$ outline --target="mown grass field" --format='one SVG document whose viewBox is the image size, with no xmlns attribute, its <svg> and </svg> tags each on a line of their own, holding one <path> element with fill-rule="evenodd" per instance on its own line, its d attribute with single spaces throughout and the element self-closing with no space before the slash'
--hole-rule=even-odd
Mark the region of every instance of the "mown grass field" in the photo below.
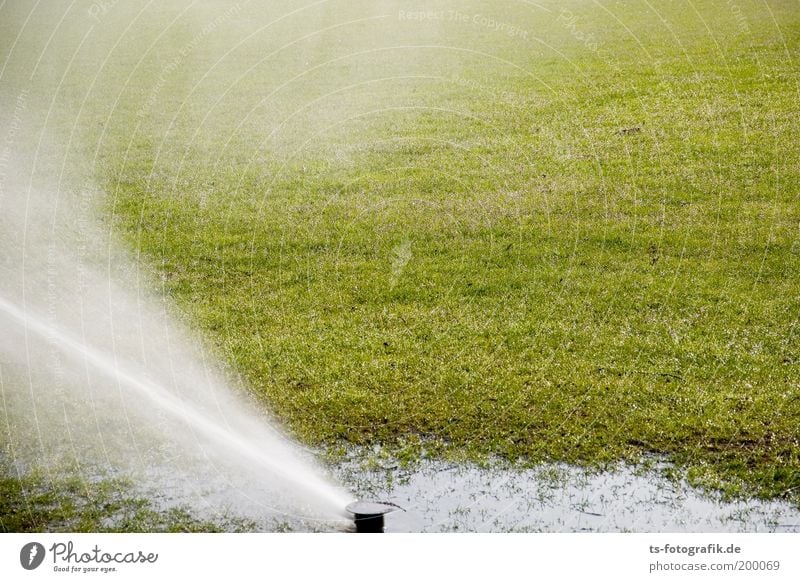
<svg viewBox="0 0 800 582">
<path fill-rule="evenodd" d="M 299 439 L 310 444 L 381 443 L 410 458 L 425 448 L 437 454 L 598 464 L 661 452 L 687 470 L 692 482 L 733 493 L 796 497 L 800 490 L 800 279 L 800 51 L 800 10 L 795 2 L 543 2 L 326 2 L 302 7 L 285 3 L 205 6 L 201 15 L 173 2 L 119 34 L 132 15 L 103 14 L 98 33 L 107 35 L 94 77 L 61 89 L 79 98 L 93 81 L 81 120 L 96 176 L 107 194 L 102 211 L 112 234 L 132 249 L 146 272 Z"/>
<path fill-rule="evenodd" d="M 597 463 L 663 452 L 687 470 L 695 483 L 771 496 L 790 495 L 800 489 L 799 309 L 800 135 L 798 58 L 800 13 L 795 2 L 735 3 L 705 1 L 688 3 L 545 3 L 544 9 L 522 4 L 441 3 L 445 15 L 405 16 L 406 3 L 386 2 L 341 11 L 333 6 L 275 26 L 281 43 L 265 33 L 241 42 L 220 65 L 206 56 L 181 65 L 158 93 L 158 103 L 132 133 L 123 108 L 114 114 L 102 165 L 110 225 L 161 278 L 162 286 L 294 432 L 309 444 L 384 443 L 413 456 L 420 447 L 462 456 Z M 244 32 L 232 21 L 203 41 L 209 54 Z M 487 15 L 509 26 L 500 28 L 456 15 Z M 140 86 L 152 87 L 158 76 L 142 67 Z"/>
</svg>

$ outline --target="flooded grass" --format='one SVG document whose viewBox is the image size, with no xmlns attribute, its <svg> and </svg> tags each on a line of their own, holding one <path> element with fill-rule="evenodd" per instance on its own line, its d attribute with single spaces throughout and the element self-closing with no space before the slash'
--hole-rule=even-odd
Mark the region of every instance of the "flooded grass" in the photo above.
<svg viewBox="0 0 800 582">
<path fill-rule="evenodd" d="M 406 468 L 398 461 L 376 456 L 372 451 L 351 451 L 337 470 L 340 479 L 354 487 L 362 498 L 391 502 L 403 508 L 387 516 L 387 532 L 760 532 L 800 532 L 800 507 L 787 502 L 740 498 L 728 499 L 718 493 L 701 491 L 675 476 L 675 467 L 655 457 L 643 466 L 619 465 L 602 470 L 590 470 L 566 464 L 546 464 L 525 468 L 500 461 L 482 465 L 423 459 Z"/>
<path fill-rule="evenodd" d="M 123 532 L 127 533 L 150 532 L 199 532 L 250 531 L 254 524 L 245 518 L 200 519 L 189 505 L 163 508 L 151 497 L 145 497 L 126 479 L 104 479 L 91 481 L 75 476 L 48 477 L 37 471 L 22 477 L 3 477 L 0 481 L 0 532 Z"/>
<path fill-rule="evenodd" d="M 385 519 L 388 532 L 800 532 L 800 506 L 785 501 L 730 497 L 692 487 L 673 465 L 655 456 L 636 466 L 622 464 L 594 470 L 561 463 L 526 466 L 497 459 L 481 464 L 423 457 L 410 461 L 391 457 L 384 449 L 352 448 L 329 467 L 333 475 L 352 489 L 358 498 L 388 502 L 399 507 Z M 151 532 L 340 532 L 353 531 L 349 521 L 311 521 L 298 506 L 293 513 L 291 503 L 278 499 L 267 488 L 258 499 L 240 490 L 223 475 L 200 471 L 194 474 L 194 488 L 186 489 L 184 476 L 163 473 L 134 476 L 145 488 L 126 479 L 69 476 L 49 477 L 36 471 L 21 479 L 4 478 L 0 483 L 0 531 Z"/>
</svg>

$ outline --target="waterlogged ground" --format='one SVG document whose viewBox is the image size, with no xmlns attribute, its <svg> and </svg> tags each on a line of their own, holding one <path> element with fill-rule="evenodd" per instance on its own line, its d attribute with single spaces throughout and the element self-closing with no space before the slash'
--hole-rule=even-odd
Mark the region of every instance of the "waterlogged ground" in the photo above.
<svg viewBox="0 0 800 582">
<path fill-rule="evenodd" d="M 352 491 L 354 498 L 390 502 L 403 508 L 387 516 L 387 532 L 800 532 L 800 507 L 782 500 L 730 499 L 689 486 L 670 464 L 653 458 L 640 467 L 620 465 L 610 470 L 594 471 L 567 464 L 542 464 L 532 468 L 516 468 L 500 461 L 487 465 L 422 458 L 409 467 L 394 458 L 376 455 L 373 449 L 351 449 L 345 458 L 328 467 L 331 475 Z M 220 529 L 264 531 L 349 531 L 351 525 L 345 520 L 315 518 L 296 505 L 281 502 L 265 485 L 259 497 L 257 484 L 248 484 L 246 494 L 236 488 L 226 476 L 208 472 L 195 478 L 195 487 L 188 494 L 184 482 L 165 475 L 149 475 L 145 482 L 160 484 L 158 505 L 165 511 L 177 511 L 190 507 L 195 523 L 209 523 Z"/>
<path fill-rule="evenodd" d="M 405 469 L 392 461 L 365 460 L 362 453 L 352 453 L 336 469 L 338 476 L 356 490 L 362 498 L 392 502 L 405 509 L 387 516 L 387 532 L 778 532 L 800 532 L 800 508 L 784 501 L 742 500 L 723 500 L 719 495 L 704 493 L 678 478 L 670 477 L 671 465 L 653 460 L 644 469 L 622 465 L 611 471 L 592 471 L 564 464 L 545 464 L 534 468 L 516 469 L 505 466 L 483 467 L 470 463 L 455 463 L 429 459 L 420 461 L 413 469 Z"/>
<path fill-rule="evenodd" d="M 622 464 L 609 470 L 595 471 L 561 463 L 522 468 L 499 461 L 484 465 L 424 458 L 408 466 L 377 448 L 352 448 L 323 471 L 353 492 L 353 498 L 389 502 L 402 508 L 387 516 L 387 532 L 800 532 L 800 506 L 782 500 L 728 499 L 690 486 L 670 464 L 654 457 L 637 467 Z M 265 483 L 248 482 L 212 468 L 196 466 L 188 479 L 185 470 L 148 469 L 121 477 L 115 475 L 56 477 L 37 472 L 23 479 L 3 479 L 0 483 L 0 531 L 177 531 L 352 532 L 352 523 L 345 517 L 320 516 Z"/>
<path fill-rule="evenodd" d="M 260 531 L 276 532 L 293 531 L 309 532 L 346 530 L 349 524 L 345 519 L 318 515 L 311 508 L 298 505 L 296 498 L 288 498 L 266 483 L 250 483 L 207 467 L 197 466 L 191 474 L 162 467 L 142 471 L 128 471 L 122 474 L 94 467 L 44 471 L 37 468 L 23 475 L 0 476 L 0 532 L 237 532 Z"/>
</svg>

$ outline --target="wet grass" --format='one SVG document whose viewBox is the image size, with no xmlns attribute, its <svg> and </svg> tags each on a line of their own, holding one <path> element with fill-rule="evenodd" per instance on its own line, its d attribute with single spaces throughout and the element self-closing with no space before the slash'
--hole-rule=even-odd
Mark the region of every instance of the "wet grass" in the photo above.
<svg viewBox="0 0 800 582">
<path fill-rule="evenodd" d="M 135 493 L 130 483 L 120 479 L 106 479 L 90 482 L 75 476 L 48 477 L 41 472 L 36 471 L 21 478 L 0 477 L 0 532 L 120 532 L 129 533 L 152 532 L 203 532 L 250 531 L 254 524 L 238 518 L 208 520 L 198 519 L 188 507 L 159 508 L 153 501 Z"/>
<path fill-rule="evenodd" d="M 542 532 L 591 531 L 729 532 L 800 531 L 800 511 L 790 502 L 746 499 L 724 500 L 725 495 L 695 489 L 676 473 L 674 465 L 650 455 L 634 467 L 622 464 L 597 470 L 558 464 L 541 464 L 530 468 L 496 459 L 480 466 L 470 462 L 452 462 L 421 457 L 406 467 L 384 449 L 372 447 L 344 451 L 337 463 L 336 474 L 363 498 L 378 499 L 396 504 L 404 510 L 390 515 L 387 520 L 388 531 L 538 531 Z"/>
<path fill-rule="evenodd" d="M 493 8 L 493 16 L 529 32 L 525 38 L 471 23 L 398 20 L 398 3 L 373 4 L 361 14 L 390 14 L 390 20 L 323 33 L 247 73 L 247 68 L 270 51 L 255 41 L 243 42 L 221 68 L 198 57 L 176 69 L 158 90 L 160 106 L 137 118 L 138 101 L 115 111 L 99 162 L 108 196 L 106 212 L 115 234 L 131 246 L 160 285 L 299 438 L 308 443 L 382 443 L 412 457 L 424 447 L 440 454 L 596 464 L 661 452 L 686 469 L 692 482 L 734 493 L 797 497 L 800 487 L 799 207 L 800 150 L 797 61 L 800 44 L 800 15 L 791 1 L 756 6 L 704 1 L 660 7 L 657 15 L 642 1 L 606 9 L 590 3 L 548 4 L 549 12 L 508 4 Z M 190 110 L 200 95 L 213 96 L 213 82 L 228 91 L 216 108 Z M 155 64 L 133 84 L 153 87 L 159 70 Z M 288 20 L 285 41 L 313 31 Z M 462 14 L 487 13 L 486 5 L 461 4 Z M 310 25 L 319 29 L 342 20 L 331 14 Z M 415 48 L 369 52 L 399 42 Z"/>
</svg>

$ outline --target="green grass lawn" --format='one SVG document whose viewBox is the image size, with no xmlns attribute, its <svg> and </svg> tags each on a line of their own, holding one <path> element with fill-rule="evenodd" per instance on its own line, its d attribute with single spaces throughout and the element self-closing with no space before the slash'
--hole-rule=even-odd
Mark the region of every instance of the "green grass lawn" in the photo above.
<svg viewBox="0 0 800 582">
<path fill-rule="evenodd" d="M 310 444 L 381 443 L 412 457 L 423 446 L 439 454 L 595 464 L 662 452 L 688 471 L 692 482 L 736 493 L 794 497 L 800 492 L 800 340 L 797 323 L 800 312 L 800 11 L 796 2 L 543 2 L 436 2 L 435 14 L 411 18 L 414 2 L 330 2 L 302 9 L 287 1 L 268 10 L 248 4 L 189 18 L 171 3 L 108 49 L 82 118 L 106 196 L 104 211 L 113 234 L 135 251 L 141 265 L 299 438 Z"/>
</svg>

